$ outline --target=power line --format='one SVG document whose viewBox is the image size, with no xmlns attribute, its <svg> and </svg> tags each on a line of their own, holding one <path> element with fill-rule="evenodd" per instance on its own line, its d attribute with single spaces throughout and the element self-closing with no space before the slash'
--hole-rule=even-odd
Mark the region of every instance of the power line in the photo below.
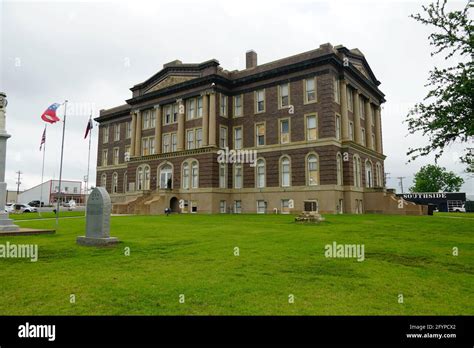
<svg viewBox="0 0 474 348">
<path fill-rule="evenodd" d="M 18 198 L 20 189 L 21 181 L 21 175 L 23 174 L 20 170 L 15 173 L 18 174 L 16 183 L 17 185 L 17 204 L 18 202 Z"/>
</svg>

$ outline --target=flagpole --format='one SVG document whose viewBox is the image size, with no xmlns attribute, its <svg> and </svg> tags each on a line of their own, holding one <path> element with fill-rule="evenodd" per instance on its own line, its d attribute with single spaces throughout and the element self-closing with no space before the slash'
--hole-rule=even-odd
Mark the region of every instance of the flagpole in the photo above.
<svg viewBox="0 0 474 348">
<path fill-rule="evenodd" d="M 64 105 L 65 105 L 64 116 L 63 124 L 62 141 L 61 151 L 60 164 L 59 183 L 59 187 L 57 201 L 56 222 L 56 226 L 58 225 L 59 213 L 60 202 L 61 196 L 61 190 L 62 174 L 63 158 L 64 144 L 65 130 L 66 122 L 67 100 L 65 100 Z"/>
<path fill-rule="evenodd" d="M 40 199 L 39 207 L 40 209 L 38 210 L 40 218 L 41 216 L 41 207 L 43 199 L 43 190 L 44 172 L 45 157 L 46 139 L 46 134 L 47 124 L 45 124 L 45 126 L 44 133 L 45 137 L 43 145 L 43 154 L 42 169 L 41 180 Z"/>
<path fill-rule="evenodd" d="M 92 126 L 89 131 L 89 139 L 88 158 L 87 175 L 86 188 L 86 192 L 85 198 L 87 197 L 89 181 L 90 163 L 90 156 L 91 150 Z M 92 122 L 92 110 L 91 112 L 89 122 Z"/>
</svg>

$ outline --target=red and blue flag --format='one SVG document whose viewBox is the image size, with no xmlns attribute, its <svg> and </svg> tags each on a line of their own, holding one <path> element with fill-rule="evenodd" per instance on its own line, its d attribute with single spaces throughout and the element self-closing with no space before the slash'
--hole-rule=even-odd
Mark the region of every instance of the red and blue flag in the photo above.
<svg viewBox="0 0 474 348">
<path fill-rule="evenodd" d="M 52 124 L 61 120 L 56 116 L 56 112 L 57 110 L 60 106 L 60 104 L 56 103 L 55 103 L 48 107 L 48 108 L 41 116 L 42 120 L 44 121 Z"/>
</svg>

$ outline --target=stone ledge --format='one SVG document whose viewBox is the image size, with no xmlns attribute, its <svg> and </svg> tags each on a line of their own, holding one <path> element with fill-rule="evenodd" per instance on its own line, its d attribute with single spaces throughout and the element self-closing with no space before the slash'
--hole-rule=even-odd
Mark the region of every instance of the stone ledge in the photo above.
<svg viewBox="0 0 474 348">
<path fill-rule="evenodd" d="M 19 230 L 15 231 L 0 231 L 0 236 L 23 236 L 30 235 L 49 234 L 55 234 L 56 230 L 52 229 L 39 229 L 23 228 L 19 228 Z"/>
<path fill-rule="evenodd" d="M 120 242 L 117 237 L 99 238 L 95 238 L 83 236 L 79 236 L 76 240 L 77 244 L 84 246 L 106 246 L 118 244 Z"/>
</svg>

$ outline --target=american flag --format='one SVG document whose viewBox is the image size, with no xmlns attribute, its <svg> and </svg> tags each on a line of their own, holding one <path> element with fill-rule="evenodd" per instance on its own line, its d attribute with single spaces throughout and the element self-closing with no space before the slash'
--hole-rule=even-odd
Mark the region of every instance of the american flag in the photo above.
<svg viewBox="0 0 474 348">
<path fill-rule="evenodd" d="M 46 127 L 45 127 L 41 140 L 39 151 L 40 150 L 41 152 L 43 144 L 45 144 L 46 138 Z"/>
</svg>

